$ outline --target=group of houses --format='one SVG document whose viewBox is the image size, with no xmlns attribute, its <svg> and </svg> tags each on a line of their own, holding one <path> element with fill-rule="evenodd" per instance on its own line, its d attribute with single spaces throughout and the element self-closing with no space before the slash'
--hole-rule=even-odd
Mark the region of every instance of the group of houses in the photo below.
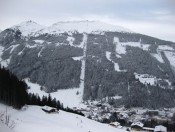
<svg viewBox="0 0 175 132">
<path fill-rule="evenodd" d="M 136 123 L 132 123 L 131 126 L 131 130 L 138 131 L 144 131 L 157 132 L 167 132 L 167 128 L 161 125 L 155 126 L 155 128 L 144 127 L 144 124 L 140 122 L 134 122 Z"/>
<path fill-rule="evenodd" d="M 161 125 L 155 126 L 155 128 L 144 127 L 144 124 L 140 122 L 135 122 L 133 123 L 132 123 L 130 128 L 127 130 L 132 131 L 137 131 L 152 132 L 167 132 L 167 128 Z M 123 128 L 120 124 L 119 122 L 112 122 L 108 125 L 110 125 L 117 128 L 122 129 Z"/>
</svg>

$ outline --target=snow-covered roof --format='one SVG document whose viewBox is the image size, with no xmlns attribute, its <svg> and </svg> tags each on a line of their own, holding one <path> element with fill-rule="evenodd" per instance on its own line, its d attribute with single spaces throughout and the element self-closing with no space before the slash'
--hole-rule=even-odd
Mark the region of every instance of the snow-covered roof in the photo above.
<svg viewBox="0 0 175 132">
<path fill-rule="evenodd" d="M 143 130 L 147 130 L 154 131 L 154 128 L 144 127 L 143 126 Z"/>
<path fill-rule="evenodd" d="M 135 122 L 131 124 L 131 128 L 133 126 L 138 126 L 143 127 L 145 125 L 143 123 L 139 122 Z"/>
<path fill-rule="evenodd" d="M 114 125 L 117 126 L 121 124 L 118 122 L 111 122 L 110 125 Z"/>
<path fill-rule="evenodd" d="M 57 109 L 52 107 L 47 106 L 43 106 L 42 108 L 49 111 L 53 109 Z"/>
<path fill-rule="evenodd" d="M 167 132 L 167 128 L 161 125 L 159 125 L 155 127 L 154 132 Z"/>
</svg>

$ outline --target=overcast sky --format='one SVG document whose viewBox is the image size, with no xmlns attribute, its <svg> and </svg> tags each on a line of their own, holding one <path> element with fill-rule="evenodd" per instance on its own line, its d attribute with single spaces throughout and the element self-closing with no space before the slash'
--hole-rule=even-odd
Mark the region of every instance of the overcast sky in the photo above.
<svg viewBox="0 0 175 132">
<path fill-rule="evenodd" d="M 14 25 L 27 20 L 32 20 L 40 24 L 48 26 L 59 21 L 76 20 L 96 20 L 105 22 L 117 25 L 122 26 L 136 32 L 141 33 L 175 42 L 175 0 L 0 0 L 0 29 L 3 30 Z"/>
</svg>

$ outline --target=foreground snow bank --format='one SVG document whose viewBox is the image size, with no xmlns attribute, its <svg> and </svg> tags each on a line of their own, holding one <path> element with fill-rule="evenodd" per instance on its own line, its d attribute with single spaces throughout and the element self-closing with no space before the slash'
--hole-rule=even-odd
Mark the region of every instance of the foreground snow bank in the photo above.
<svg viewBox="0 0 175 132">
<path fill-rule="evenodd" d="M 0 121 L 0 132 L 15 132 L 9 128 L 4 124 L 3 125 Z"/>
<path fill-rule="evenodd" d="M 60 112 L 58 113 L 54 113 L 50 114 L 46 113 L 40 109 L 43 107 L 37 106 L 27 106 L 20 110 L 20 111 L 12 109 L 11 107 L 8 108 L 8 112 L 11 116 L 12 120 L 14 120 L 16 124 L 15 128 L 14 129 L 15 132 L 54 132 L 58 131 L 63 132 L 109 132 L 123 132 L 125 131 L 109 126 L 110 125 L 100 123 L 75 114 L 65 112 L 60 110 Z M 0 111 L 1 111 L 5 110 L 5 106 L 0 104 Z M 0 128 L 0 132 L 2 131 L 1 129 Z M 3 131 L 3 132 L 7 132 L 5 131 Z"/>
</svg>

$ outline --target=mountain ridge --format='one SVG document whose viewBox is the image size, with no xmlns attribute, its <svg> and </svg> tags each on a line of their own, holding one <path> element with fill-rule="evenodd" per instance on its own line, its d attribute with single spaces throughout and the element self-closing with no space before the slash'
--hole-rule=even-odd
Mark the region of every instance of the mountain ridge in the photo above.
<svg viewBox="0 0 175 132">
<path fill-rule="evenodd" d="M 76 32 L 76 31 L 80 33 L 87 32 L 85 33 L 98 32 L 110 31 L 127 32 L 132 32 L 131 30 L 124 28 L 120 26 L 113 25 L 98 21 L 85 21 L 87 20 L 81 21 L 60 21 L 51 25 L 52 26 L 43 26 L 31 20 L 29 20 L 13 26 L 9 28 L 21 31 L 23 36 L 31 36 L 35 34 L 39 34 L 38 35 L 47 33 L 51 34 L 69 32 Z M 26 29 L 29 31 L 28 33 L 26 30 Z"/>
<path fill-rule="evenodd" d="M 77 88 L 84 100 L 92 99 L 93 100 L 99 100 L 107 97 L 120 96 L 120 99 L 116 99 L 114 105 L 138 106 L 149 107 L 160 107 L 165 106 L 170 107 L 174 106 L 174 100 L 171 102 L 174 92 L 175 80 L 174 82 L 175 75 L 174 71 L 175 64 L 172 62 L 175 62 L 175 43 L 136 33 L 126 32 L 105 31 L 103 32 L 80 32 L 76 31 L 74 32 L 67 30 L 62 32 L 54 28 L 50 32 L 38 33 L 43 30 L 37 30 L 38 34 L 33 33 L 27 38 L 23 36 L 20 30 L 7 29 L 0 33 L 0 44 L 1 48 L 0 57 L 1 65 L 9 69 L 21 79 L 29 78 L 31 82 L 39 84 L 45 92 L 55 92 L 60 89 L 64 89 Z M 158 103 L 159 99 L 155 93 L 160 93 L 162 99 L 161 103 Z M 86 21 L 84 21 L 82 26 L 86 27 Z M 131 100 L 131 96 L 135 96 L 135 98 Z M 51 32 L 55 30 L 59 32 Z M 140 90 L 140 94 L 136 93 Z M 142 100 L 138 99 L 142 97 Z"/>
</svg>

